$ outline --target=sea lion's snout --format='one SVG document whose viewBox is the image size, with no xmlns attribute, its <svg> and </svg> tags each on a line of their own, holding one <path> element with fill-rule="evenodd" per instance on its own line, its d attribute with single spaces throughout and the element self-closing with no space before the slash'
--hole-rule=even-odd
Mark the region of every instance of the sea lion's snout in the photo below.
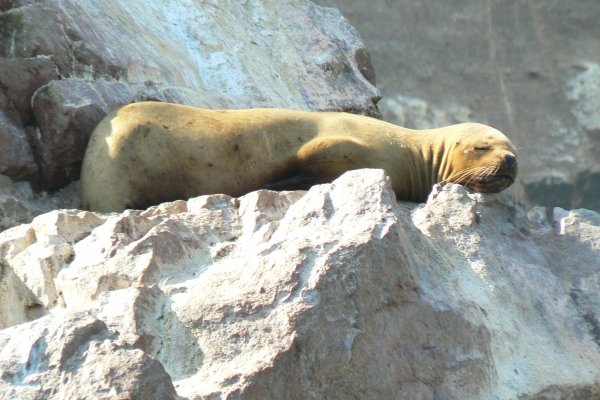
<svg viewBox="0 0 600 400">
<path fill-rule="evenodd" d="M 505 167 L 511 169 L 516 168 L 517 164 L 517 157 L 512 154 L 506 154 L 504 158 Z"/>
<path fill-rule="evenodd" d="M 471 182 L 467 183 L 467 186 L 475 190 L 482 192 L 496 193 L 505 190 L 514 183 L 518 173 L 518 166 L 517 157 L 512 153 L 508 152 L 502 156 L 500 160 L 495 163 L 496 166 L 491 169 L 489 174 L 483 174 L 479 176 Z M 493 167 L 494 163 L 491 164 Z"/>
<path fill-rule="evenodd" d="M 518 164 L 517 157 L 512 153 L 508 153 L 504 155 L 502 164 L 497 170 L 495 175 L 506 176 L 510 179 L 511 185 L 514 181 L 518 173 Z"/>
</svg>

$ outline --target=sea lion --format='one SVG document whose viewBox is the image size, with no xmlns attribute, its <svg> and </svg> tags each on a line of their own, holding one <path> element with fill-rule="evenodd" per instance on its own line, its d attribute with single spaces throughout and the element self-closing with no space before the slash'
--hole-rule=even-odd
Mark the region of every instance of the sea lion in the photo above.
<svg viewBox="0 0 600 400">
<path fill-rule="evenodd" d="M 344 113 L 299 111 L 278 109 L 210 110 L 159 102 L 142 102 L 125 106 L 111 113 L 101 121 L 92 134 L 82 166 L 81 179 L 82 203 L 85 209 L 103 212 L 120 212 L 127 208 L 142 209 L 164 202 L 204 195 L 221 193 L 236 197 L 261 188 L 275 190 L 306 190 L 315 184 L 328 183 L 347 171 L 362 168 L 382 168 L 388 173 L 398 200 L 424 202 L 436 182 L 456 182 L 480 192 L 499 192 L 511 185 L 517 176 L 517 159 L 515 147 L 502 133 L 486 125 L 470 123 L 423 131 L 410 130 L 368 117 Z"/>
</svg>

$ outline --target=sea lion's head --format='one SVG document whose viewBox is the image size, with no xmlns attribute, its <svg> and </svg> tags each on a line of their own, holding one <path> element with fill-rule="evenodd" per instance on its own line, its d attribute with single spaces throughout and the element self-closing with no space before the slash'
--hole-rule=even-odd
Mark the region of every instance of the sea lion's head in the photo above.
<svg viewBox="0 0 600 400">
<path fill-rule="evenodd" d="M 517 152 L 516 148 L 506 136 L 494 128 L 482 124 L 469 123 L 454 126 L 452 131 L 445 140 L 445 146 L 449 147 L 447 176 L 442 177 L 443 182 L 452 182 L 460 184 L 479 192 L 497 193 L 508 188 L 516 179 L 518 172 Z"/>
</svg>

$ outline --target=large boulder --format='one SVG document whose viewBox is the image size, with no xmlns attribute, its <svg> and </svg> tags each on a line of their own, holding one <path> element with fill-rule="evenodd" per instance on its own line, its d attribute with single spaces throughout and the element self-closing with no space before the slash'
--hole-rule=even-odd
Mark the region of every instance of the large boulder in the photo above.
<svg viewBox="0 0 600 400">
<path fill-rule="evenodd" d="M 425 205 L 397 201 L 383 170 L 360 170 L 348 172 L 331 184 L 315 186 L 307 192 L 256 191 L 238 199 L 218 194 L 120 214 L 99 214 L 70 210 L 54 211 L 0 234 L 0 287 L 0 391 L 16 398 L 104 397 L 286 399 L 308 398 L 415 399 L 483 399 L 600 398 L 600 342 L 598 338 L 600 261 L 596 255 L 600 236 L 600 215 L 591 211 L 555 209 L 551 223 L 542 208 L 526 213 L 502 194 L 471 193 L 456 184 L 436 188 Z"/>
<path fill-rule="evenodd" d="M 25 131 L 22 125 L 17 111 L 14 106 L 4 94 L 0 90 L 0 174 L 12 176 L 15 180 L 24 180 L 28 179 L 35 182 L 37 178 L 38 168 L 34 160 L 32 151 Z"/>
<path fill-rule="evenodd" d="M 383 96 L 380 106 L 385 121 L 412 127 L 439 126 L 468 120 L 489 124 L 507 134 L 519 149 L 523 201 L 529 205 L 558 206 L 569 209 L 583 207 L 600 211 L 600 53 L 598 46 L 598 21 L 600 17 L 600 2 L 593 0 L 571 2 L 480 0 L 457 1 L 415 0 L 366 2 L 362 0 L 313 0 L 318 4 L 337 7 L 359 31 L 372 56 L 378 84 Z"/>
<path fill-rule="evenodd" d="M 96 124 L 109 112 L 122 105 L 137 101 L 155 100 L 215 109 L 267 107 L 314 110 L 345 111 L 380 117 L 376 104 L 379 95 L 370 58 L 356 31 L 336 10 L 320 7 L 307 0 L 295 1 L 223 1 L 215 2 L 146 0 L 121 1 L 91 0 L 11 0 L 0 2 L 0 174 L 8 176 L 14 181 L 27 180 L 39 191 L 55 191 L 79 179 L 80 167 L 88 140 Z M 23 199 L 12 199 L 27 208 Z"/>
</svg>

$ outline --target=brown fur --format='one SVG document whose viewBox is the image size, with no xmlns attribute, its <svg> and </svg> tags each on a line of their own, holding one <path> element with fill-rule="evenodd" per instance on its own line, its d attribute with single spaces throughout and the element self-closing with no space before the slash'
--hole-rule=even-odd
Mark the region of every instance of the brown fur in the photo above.
<svg viewBox="0 0 600 400">
<path fill-rule="evenodd" d="M 104 212 L 120 212 L 127 208 L 141 209 L 167 201 L 217 193 L 239 196 L 257 189 L 290 190 L 307 189 L 312 185 L 330 182 L 346 171 L 361 168 L 382 168 L 389 174 L 397 199 L 423 202 L 436 182 L 459 182 L 476 190 L 497 192 L 506 188 L 514 181 L 517 172 L 516 165 L 510 167 L 505 160 L 508 155 L 516 155 L 516 149 L 504 135 L 489 126 L 471 123 L 424 131 L 410 130 L 367 117 L 349 114 L 269 109 L 225 110 L 208 110 L 166 103 L 146 102 L 127 105 L 108 115 L 96 128 L 89 143 L 82 167 L 82 203 L 85 209 Z"/>
</svg>

